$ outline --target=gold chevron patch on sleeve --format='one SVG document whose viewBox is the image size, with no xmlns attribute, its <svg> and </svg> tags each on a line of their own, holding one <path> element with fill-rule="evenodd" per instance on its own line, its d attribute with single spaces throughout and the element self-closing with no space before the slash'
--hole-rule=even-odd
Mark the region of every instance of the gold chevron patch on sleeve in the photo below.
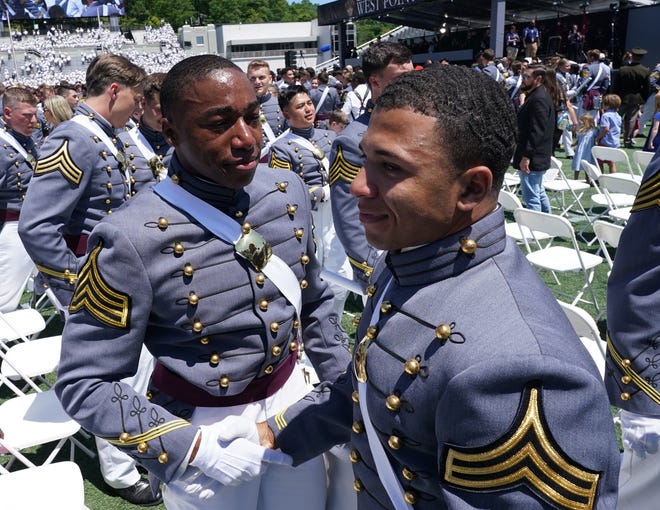
<svg viewBox="0 0 660 510">
<path fill-rule="evenodd" d="M 69 141 L 65 140 L 63 143 L 55 152 L 48 156 L 38 160 L 34 173 L 36 175 L 45 174 L 54 171 L 58 171 L 69 181 L 76 185 L 80 184 L 83 174 L 83 170 L 77 167 L 70 155 L 69 150 Z"/>
<path fill-rule="evenodd" d="M 274 168 L 278 168 L 282 169 L 291 170 L 291 165 L 288 161 L 278 158 L 274 151 L 272 151 L 270 156 L 269 163 L 269 167 Z"/>
<path fill-rule="evenodd" d="M 78 274 L 78 284 L 75 290 L 69 309 L 72 314 L 81 309 L 85 309 L 99 321 L 110 326 L 125 329 L 129 329 L 129 319 L 130 297 L 126 294 L 112 289 L 105 281 L 98 267 L 98 256 L 103 246 L 102 240 L 91 252 L 87 260 Z"/>
<path fill-rule="evenodd" d="M 630 212 L 635 212 L 655 206 L 660 208 L 660 173 L 657 174 L 642 184 L 638 192 Z"/>
<path fill-rule="evenodd" d="M 332 184 L 339 179 L 342 179 L 349 183 L 351 183 L 357 175 L 361 167 L 353 164 L 348 161 L 343 154 L 342 146 L 339 145 L 336 156 L 329 170 L 329 183 Z"/>
<path fill-rule="evenodd" d="M 600 474 L 582 467 L 563 453 L 552 437 L 543 412 L 540 385 L 530 385 L 523 393 L 521 404 L 512 426 L 504 436 L 490 445 L 474 448 L 449 446 L 445 463 L 444 480 L 454 487 L 477 492 L 493 492 L 524 484 L 544 501 L 558 508 L 576 510 L 589 510 L 594 508 L 597 488 Z"/>
</svg>

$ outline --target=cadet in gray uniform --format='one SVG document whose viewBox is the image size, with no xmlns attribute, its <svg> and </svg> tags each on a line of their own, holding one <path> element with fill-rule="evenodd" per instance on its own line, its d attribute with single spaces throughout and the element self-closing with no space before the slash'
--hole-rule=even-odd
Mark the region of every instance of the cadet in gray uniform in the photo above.
<svg viewBox="0 0 660 510">
<path fill-rule="evenodd" d="M 2 116 L 0 123 L 0 273 L 2 280 L 0 287 L 0 312 L 14 311 L 18 306 L 25 289 L 26 283 L 35 266 L 27 253 L 18 235 L 18 222 L 22 206 L 38 155 L 32 135 L 36 119 L 37 101 L 33 94 L 26 89 L 17 87 L 9 87 L 3 95 Z"/>
<path fill-rule="evenodd" d="M 248 77 L 252 83 L 260 105 L 260 119 L 262 123 L 262 158 L 268 155 L 270 146 L 281 134 L 285 132 L 288 126 L 278 103 L 278 99 L 270 94 L 269 87 L 273 82 L 269 64 L 263 60 L 253 60 L 248 64 L 247 73 Z"/>
<path fill-rule="evenodd" d="M 333 384 L 323 384 L 304 399 L 269 421 L 280 448 L 298 463 L 350 435 L 359 509 L 542 509 L 615 509 L 619 455 L 609 404 L 599 372 L 556 301 L 515 244 L 506 239 L 503 210 L 497 205 L 497 194 L 512 155 L 516 137 L 516 118 L 509 97 L 492 79 L 461 66 L 439 66 L 435 69 L 405 74 L 382 92 L 361 145 L 367 159 L 352 185 L 369 242 L 388 252 L 377 264 L 360 326 L 349 375 Z M 266 426 L 259 424 L 264 445 L 268 443 Z"/>
<path fill-rule="evenodd" d="M 577 94 L 582 98 L 579 102 L 578 120 L 585 113 L 589 113 L 597 117 L 601 106 L 602 98 L 607 92 L 611 84 L 611 70 L 605 63 L 600 61 L 600 52 L 597 48 L 588 51 L 587 55 L 589 62 L 584 65 L 580 73 L 580 79 L 577 89 Z"/>
<path fill-rule="evenodd" d="M 325 129 L 328 125 L 328 121 L 332 112 L 341 108 L 341 102 L 336 88 L 329 83 L 329 77 L 327 72 L 320 72 L 316 77 L 319 82 L 319 87 L 311 90 L 310 95 L 316 109 L 316 127 Z"/>
<path fill-rule="evenodd" d="M 139 461 L 152 475 L 166 483 L 162 494 L 169 509 L 294 509 L 323 508 L 325 501 L 325 473 L 322 459 L 315 459 L 296 469 L 288 467 L 286 456 L 259 448 L 255 422 L 272 416 L 305 394 L 307 385 L 296 361 L 302 342 L 320 377 L 333 380 L 348 366 L 347 339 L 332 308 L 332 294 L 319 277 L 319 265 L 315 256 L 308 193 L 304 182 L 292 172 L 258 166 L 261 138 L 258 103 L 251 84 L 240 68 L 219 56 L 201 55 L 183 60 L 171 69 L 162 86 L 163 133 L 176 149 L 170 164 L 173 177 L 139 193 L 126 206 L 97 225 L 89 239 L 89 253 L 80 276 L 63 336 L 62 360 L 55 389 L 67 411 L 88 430 L 103 437 Z M 148 395 L 140 395 L 119 380 L 134 372 L 143 343 L 158 360 Z"/>
<path fill-rule="evenodd" d="M 660 453 L 658 448 L 660 436 L 660 395 L 657 384 L 660 374 L 657 361 L 660 357 L 660 266 L 658 262 L 660 247 L 660 159 L 656 156 L 647 168 L 628 221 L 622 234 L 608 283 L 607 301 L 608 357 L 605 381 L 612 405 L 621 408 L 622 441 L 624 449 L 619 480 L 619 495 L 618 510 L 651 510 L 657 508 L 660 495 Z"/>
<path fill-rule="evenodd" d="M 335 230 L 346 252 L 349 262 L 352 266 L 354 279 L 366 288 L 376 259 L 379 252 L 368 243 L 365 237 L 364 228 L 360 222 L 355 198 L 350 194 L 349 186 L 363 164 L 362 152 L 359 145 L 369 123 L 374 103 L 385 86 L 402 73 L 412 70 L 412 54 L 407 47 L 396 43 L 382 42 L 369 47 L 362 54 L 363 70 L 372 96 L 368 102 L 365 113 L 349 124 L 337 137 L 333 144 L 329 159 L 330 163 L 329 174 L 332 198 L 331 204 Z"/>
<path fill-rule="evenodd" d="M 160 89 L 166 73 L 155 73 L 145 77 L 141 105 L 142 114 L 137 125 L 127 125 L 124 131 L 119 132 L 119 138 L 123 142 L 127 168 L 130 173 L 131 195 L 164 179 L 167 175 L 167 168 L 172 151 L 162 132 L 162 116 L 160 104 Z"/>
<path fill-rule="evenodd" d="M 115 129 L 123 128 L 140 101 L 145 71 L 121 56 L 107 54 L 98 57 L 88 66 L 86 77 L 88 96 L 86 103 L 79 102 L 73 118 L 58 125 L 44 144 L 34 175 L 19 225 L 19 234 L 39 271 L 36 292 L 50 286 L 62 310 L 69 306 L 87 247 L 88 236 L 97 223 L 114 212 L 130 197 L 131 187 L 122 143 L 115 134 Z M 161 499 L 153 496 L 146 481 L 142 479 L 131 459 L 120 455 L 105 442 L 97 441 L 102 472 L 107 483 L 123 498 L 138 504 L 154 504 Z M 146 379 L 150 373 L 149 356 L 145 350 L 139 374 L 129 384 L 146 387 Z M 135 375 L 135 371 L 122 376 Z"/>
</svg>

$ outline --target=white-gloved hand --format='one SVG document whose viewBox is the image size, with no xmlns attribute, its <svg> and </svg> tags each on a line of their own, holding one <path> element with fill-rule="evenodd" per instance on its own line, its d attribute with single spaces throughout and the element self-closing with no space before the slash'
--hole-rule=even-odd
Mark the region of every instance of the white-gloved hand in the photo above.
<svg viewBox="0 0 660 510">
<path fill-rule="evenodd" d="M 198 468 L 208 476 L 227 486 L 234 485 L 254 479 L 264 473 L 269 464 L 292 465 L 291 457 L 281 452 L 263 448 L 258 443 L 258 434 L 255 423 L 247 419 L 235 416 L 214 424 L 206 426 L 200 426 L 201 435 L 200 446 L 190 465 Z"/>
</svg>

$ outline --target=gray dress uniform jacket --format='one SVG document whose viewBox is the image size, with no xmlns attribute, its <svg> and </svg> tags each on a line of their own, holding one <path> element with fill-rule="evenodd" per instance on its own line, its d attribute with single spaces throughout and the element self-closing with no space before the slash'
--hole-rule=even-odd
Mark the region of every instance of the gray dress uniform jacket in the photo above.
<svg viewBox="0 0 660 510">
<path fill-rule="evenodd" d="M 638 414 L 656 417 L 660 417 L 660 394 L 658 390 L 660 349 L 660 227 L 660 159 L 656 156 L 646 169 L 641 186 L 631 210 L 631 215 L 622 234 L 611 274 L 608 281 L 607 303 L 608 355 L 605 382 L 613 405 Z"/>
<path fill-rule="evenodd" d="M 378 263 L 357 338 L 372 337 L 364 363 L 354 356 L 350 374 L 333 384 L 325 384 L 270 421 L 282 450 L 293 456 L 296 465 L 330 445 L 350 439 L 359 510 L 393 509 L 378 476 L 365 432 L 353 368 L 366 367 L 369 417 L 408 502 L 416 509 L 519 509 L 582 508 L 615 509 L 620 458 L 610 408 L 598 370 L 552 295 L 515 244 L 506 239 L 502 209 L 498 210 L 448 238 L 405 252 L 390 252 Z M 375 303 L 385 291 L 376 328 L 368 330 Z"/>
<path fill-rule="evenodd" d="M 307 140 L 322 152 L 315 153 L 297 142 L 295 136 L 288 135 L 281 138 L 271 146 L 268 164 L 271 168 L 278 168 L 295 171 L 307 184 L 310 197 L 312 210 L 316 210 L 322 201 L 323 187 L 329 184 L 328 173 L 322 164 L 321 160 L 328 155 L 336 135 L 333 131 L 321 129 L 312 128 L 306 129 L 291 129 L 291 133 Z"/>
<path fill-rule="evenodd" d="M 121 131 L 118 135 L 124 146 L 127 168 L 130 176 L 131 190 L 131 196 L 144 189 L 157 183 L 162 169 L 166 173 L 173 151 L 162 133 L 151 129 L 143 123 L 138 123 L 137 128 L 142 137 L 143 142 L 148 144 L 155 156 L 147 158 L 130 134 L 131 126 L 126 126 L 125 130 Z"/>
<path fill-rule="evenodd" d="M 282 134 L 288 127 L 288 125 L 279 106 L 277 98 L 273 97 L 269 92 L 257 98 L 259 102 L 261 118 L 261 122 L 267 122 L 273 132 L 273 135 L 276 137 Z M 267 143 L 271 143 L 274 141 L 268 139 L 266 131 L 262 130 L 264 135 L 262 139 L 262 149 Z"/>
<path fill-rule="evenodd" d="M 332 199 L 331 204 L 335 230 L 345 250 L 352 268 L 355 279 L 366 288 L 379 252 L 367 242 L 363 225 L 359 220 L 357 201 L 350 193 L 350 185 L 365 161 L 359 146 L 368 126 L 374 105 L 369 99 L 365 113 L 349 124 L 337 137 L 332 146 L 330 157 L 330 182 Z"/>
<path fill-rule="evenodd" d="M 17 221 L 31 178 L 38 154 L 34 141 L 31 137 L 23 135 L 9 128 L 1 118 L 0 120 L 0 129 L 4 130 L 18 142 L 25 151 L 28 156 L 27 160 L 8 142 L 0 138 L 0 230 L 5 221 Z"/>
<path fill-rule="evenodd" d="M 127 180 L 119 162 L 100 139 L 87 129 L 70 119 L 58 125 L 41 148 L 40 155 L 25 201 L 19 225 L 19 234 L 27 251 L 39 270 L 39 286 L 50 286 L 61 303 L 65 306 L 69 303 L 77 277 L 79 266 L 79 257 L 85 254 L 87 236 L 99 221 L 113 212 L 129 197 Z M 76 115 L 86 115 L 93 119 L 110 138 L 121 153 L 122 145 L 115 136 L 112 126 L 81 101 L 76 110 Z"/>
<path fill-rule="evenodd" d="M 217 406 L 235 405 L 254 384 L 263 384 L 294 360 L 301 340 L 320 378 L 335 380 L 350 362 L 347 338 L 336 315 L 332 311 L 332 293 L 319 276 L 320 267 L 314 253 L 311 219 L 305 185 L 295 174 L 260 166 L 250 186 L 235 191 L 192 176 L 183 170 L 174 154 L 171 164 L 175 178 L 183 188 L 243 224 L 248 223 L 269 242 L 275 254 L 290 266 L 302 290 L 301 318 L 272 281 L 235 253 L 233 246 L 217 238 L 190 216 L 166 202 L 151 189 L 143 190 L 120 210 L 97 225 L 89 239 L 89 249 L 70 308 L 70 316 L 65 326 L 59 374 L 55 389 L 66 411 L 91 433 L 104 438 L 134 458 L 160 480 L 169 482 L 188 453 L 197 429 L 187 421 L 199 401 L 210 400 Z M 143 342 L 157 360 L 161 370 L 182 385 L 166 391 L 153 380 L 149 395 L 140 395 L 119 380 L 135 372 Z"/>
</svg>

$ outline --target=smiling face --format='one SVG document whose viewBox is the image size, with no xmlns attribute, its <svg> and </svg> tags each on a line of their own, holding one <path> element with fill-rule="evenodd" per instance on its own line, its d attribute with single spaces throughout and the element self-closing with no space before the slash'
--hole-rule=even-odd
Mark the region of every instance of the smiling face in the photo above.
<svg viewBox="0 0 660 510">
<path fill-rule="evenodd" d="M 305 129 L 313 126 L 315 117 L 315 107 L 309 95 L 305 93 L 299 93 L 294 96 L 289 103 L 288 107 L 283 112 L 284 116 L 291 127 L 301 129 Z"/>
<path fill-rule="evenodd" d="M 351 185 L 351 193 L 357 197 L 360 215 L 369 243 L 378 248 L 392 250 L 421 245 L 441 239 L 465 227 L 465 219 L 457 208 L 457 203 L 461 194 L 461 182 L 449 171 L 449 165 L 438 142 L 436 119 L 407 109 L 397 109 L 380 111 L 376 108 L 361 144 L 365 157 L 364 165 Z"/>
<path fill-rule="evenodd" d="M 256 95 L 260 97 L 266 94 L 269 86 L 272 82 L 272 77 L 268 67 L 263 66 L 261 67 L 255 67 L 248 69 L 247 74 L 254 88 Z"/>
<path fill-rule="evenodd" d="M 223 69 L 191 84 L 190 88 L 163 120 L 163 133 L 175 148 L 178 159 L 187 170 L 196 175 L 226 187 L 237 189 L 249 184 L 257 167 L 262 136 L 258 105 L 253 86 L 242 71 L 234 69 Z"/>
</svg>

